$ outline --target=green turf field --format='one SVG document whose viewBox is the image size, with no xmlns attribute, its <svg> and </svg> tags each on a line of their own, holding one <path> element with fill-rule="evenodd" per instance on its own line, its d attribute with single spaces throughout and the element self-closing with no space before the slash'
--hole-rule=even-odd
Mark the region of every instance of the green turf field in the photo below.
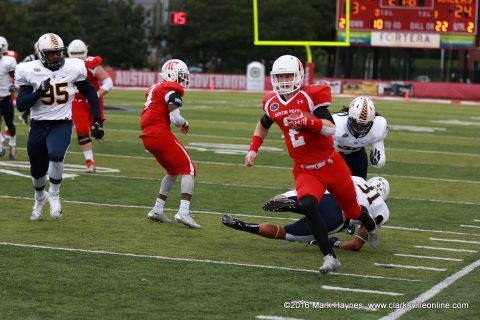
<svg viewBox="0 0 480 320">
<path fill-rule="evenodd" d="M 27 127 L 17 123 L 17 162 L 0 159 L 0 302 L 0 319 L 354 319 L 419 319 L 477 319 L 480 312 L 480 199 L 480 107 L 397 101 L 376 101 L 377 110 L 389 121 L 390 133 L 386 140 L 387 164 L 383 169 L 369 168 L 370 175 L 383 175 L 391 182 L 391 197 L 388 201 L 392 220 L 380 230 L 381 246 L 377 249 L 366 246 L 359 252 L 336 251 L 342 264 L 340 273 L 325 275 L 317 273 L 322 260 L 317 247 L 267 239 L 224 227 L 220 221 L 224 212 L 236 215 L 248 222 L 290 223 L 300 216 L 292 213 L 267 213 L 260 209 L 265 200 L 292 187 L 291 161 L 286 153 L 280 131 L 273 126 L 253 168 L 246 168 L 243 163 L 253 130 L 262 113 L 261 104 L 262 94 L 187 91 L 181 114 L 191 122 L 190 134 L 178 136 L 190 152 L 198 171 L 191 209 L 202 229 L 193 230 L 177 223 L 160 224 L 147 221 L 146 214 L 154 204 L 164 172 L 144 149 L 139 136 L 139 118 L 143 103 L 144 91 L 114 91 L 107 96 L 106 105 L 124 106 L 125 110 L 107 111 L 105 143 L 93 143 L 98 174 L 84 174 L 84 161 L 74 135 L 66 160 L 66 174 L 61 191 L 64 215 L 61 221 L 50 221 L 47 206 L 44 211 L 45 221 L 29 222 L 34 199 L 26 151 Z M 179 202 L 178 181 L 167 203 L 167 215 L 172 219 Z M 403 314 L 395 309 L 415 299 L 435 308 L 415 308 Z M 349 99 L 335 98 L 330 110 L 338 111 Z M 351 236 L 343 232 L 339 237 L 344 240 Z"/>
</svg>

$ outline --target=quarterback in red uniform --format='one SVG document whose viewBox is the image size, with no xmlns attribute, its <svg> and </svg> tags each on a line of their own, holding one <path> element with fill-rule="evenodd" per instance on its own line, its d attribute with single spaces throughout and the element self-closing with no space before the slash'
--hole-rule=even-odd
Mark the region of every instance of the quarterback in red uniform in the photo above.
<svg viewBox="0 0 480 320">
<path fill-rule="evenodd" d="M 68 47 L 68 54 L 70 58 L 78 58 L 85 61 L 87 72 L 87 80 L 90 81 L 97 91 L 97 94 L 100 99 L 100 105 L 101 121 L 104 122 L 104 107 L 103 96 L 113 88 L 113 82 L 109 75 L 102 66 L 102 58 L 99 56 L 87 56 L 88 49 L 85 43 L 81 40 L 76 39 L 71 42 Z M 79 144 L 83 152 L 86 163 L 86 172 L 91 173 L 95 173 L 96 169 L 93 156 L 92 143 L 90 135 L 90 126 L 92 122 L 92 117 L 89 104 L 81 93 L 76 93 L 72 106 L 72 117 L 75 127 Z"/>
<path fill-rule="evenodd" d="M 264 115 L 256 125 L 250 148 L 245 160 L 247 166 L 253 166 L 260 146 L 267 135 L 272 124 L 276 123 L 282 131 L 289 154 L 294 163 L 293 173 L 295 180 L 295 188 L 308 225 L 324 256 L 324 262 L 319 271 L 325 273 L 339 270 L 340 264 L 330 244 L 326 225 L 318 211 L 317 204 L 323 196 L 326 189 L 331 193 L 342 209 L 347 218 L 360 220 L 366 227 L 369 232 L 369 240 L 374 245 L 378 245 L 375 222 L 368 214 L 368 209 L 359 206 L 351 176 L 350 170 L 343 159 L 334 148 L 332 136 L 335 132 L 335 125 L 332 117 L 327 108 L 332 102 L 330 87 L 326 85 L 315 85 L 303 86 L 304 71 L 301 61 L 296 57 L 289 55 L 285 55 L 278 58 L 272 66 L 271 79 L 274 92 L 266 95 L 263 100 Z"/>
<path fill-rule="evenodd" d="M 177 59 L 167 60 L 162 67 L 161 76 L 163 81 L 154 85 L 148 89 L 140 124 L 142 131 L 141 138 L 146 149 L 155 156 L 158 163 L 166 170 L 166 174 L 161 183 L 159 194 L 154 207 L 146 216 L 151 220 L 167 223 L 171 220 L 163 214 L 164 205 L 168 195 L 176 180 L 177 176 L 181 175 L 181 198 L 179 210 L 175 216 L 175 220 L 191 228 L 200 228 L 191 215 L 189 210 L 194 184 L 194 179 L 196 175 L 196 169 L 185 146 L 177 139 L 170 129 L 171 122 L 183 133 L 188 134 L 189 124 L 180 114 L 180 108 L 183 103 L 184 88 L 188 88 L 190 75 L 187 65 L 182 61 Z"/>
</svg>

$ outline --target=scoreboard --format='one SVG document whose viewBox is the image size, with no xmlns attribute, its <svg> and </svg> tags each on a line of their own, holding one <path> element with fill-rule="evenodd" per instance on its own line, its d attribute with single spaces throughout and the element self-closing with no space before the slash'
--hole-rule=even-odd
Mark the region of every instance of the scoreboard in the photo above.
<svg viewBox="0 0 480 320">
<path fill-rule="evenodd" d="M 350 30 L 388 31 L 442 33 L 454 34 L 475 35 L 477 31 L 478 0 L 350 0 Z M 345 10 L 346 0 L 337 0 L 337 30 L 344 30 L 346 25 Z"/>
</svg>

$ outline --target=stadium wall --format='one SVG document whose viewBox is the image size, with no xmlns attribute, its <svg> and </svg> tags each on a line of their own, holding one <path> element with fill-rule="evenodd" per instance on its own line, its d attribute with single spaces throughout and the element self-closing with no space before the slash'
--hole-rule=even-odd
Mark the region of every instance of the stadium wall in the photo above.
<svg viewBox="0 0 480 320">
<path fill-rule="evenodd" d="M 433 82 L 381 81 L 368 80 L 348 79 L 315 78 L 315 83 L 327 83 L 331 85 L 333 94 L 345 94 L 381 96 L 397 96 L 423 98 L 460 99 L 461 100 L 480 100 L 480 84 L 447 83 Z M 247 84 L 246 75 L 226 74 L 193 73 L 191 76 L 191 88 L 196 89 L 227 90 L 237 90 L 241 91 L 246 90 Z M 120 70 L 110 69 L 108 71 L 111 76 L 115 86 L 120 87 L 148 87 L 161 81 L 159 73 L 155 72 L 130 70 Z M 268 75 L 265 79 L 265 90 L 271 90 L 272 88 Z"/>
</svg>

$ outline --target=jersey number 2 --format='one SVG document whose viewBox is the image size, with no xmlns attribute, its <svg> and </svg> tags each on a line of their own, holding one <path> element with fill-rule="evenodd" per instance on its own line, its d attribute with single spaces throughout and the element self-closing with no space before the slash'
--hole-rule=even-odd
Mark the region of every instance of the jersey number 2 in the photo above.
<svg viewBox="0 0 480 320">
<path fill-rule="evenodd" d="M 305 141 L 303 136 L 299 135 L 299 131 L 295 129 L 290 129 L 289 132 L 289 136 L 292 143 L 292 146 L 295 148 L 305 145 Z"/>
</svg>

